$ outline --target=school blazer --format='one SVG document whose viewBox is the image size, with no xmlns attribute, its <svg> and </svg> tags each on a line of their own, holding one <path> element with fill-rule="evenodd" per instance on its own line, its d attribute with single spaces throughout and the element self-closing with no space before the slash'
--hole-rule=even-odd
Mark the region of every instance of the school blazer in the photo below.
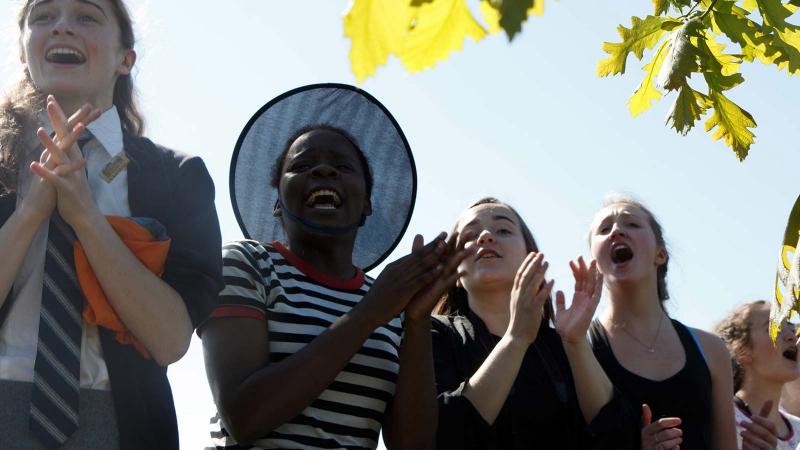
<svg viewBox="0 0 800 450">
<path fill-rule="evenodd" d="M 217 295 L 222 287 L 221 238 L 218 220 L 214 204 L 214 186 L 202 159 L 158 146 L 147 138 L 135 137 L 126 134 L 123 139 L 125 151 L 130 160 L 128 167 L 128 190 L 130 209 L 133 216 L 156 218 L 165 226 L 172 241 L 162 278 L 181 295 L 195 327 L 203 321 L 214 307 Z M 178 432 L 173 398 L 166 374 L 166 368 L 158 366 L 152 359 L 146 360 L 131 346 L 117 343 L 111 330 L 99 328 L 102 347 L 110 378 L 122 449 L 179 449 Z M 16 197 L 13 193 L 1 192 L 0 197 L 0 225 L 4 223 L 15 209 Z M 4 322 L 10 307 L 10 296 L 0 310 L 0 327 Z"/>
</svg>

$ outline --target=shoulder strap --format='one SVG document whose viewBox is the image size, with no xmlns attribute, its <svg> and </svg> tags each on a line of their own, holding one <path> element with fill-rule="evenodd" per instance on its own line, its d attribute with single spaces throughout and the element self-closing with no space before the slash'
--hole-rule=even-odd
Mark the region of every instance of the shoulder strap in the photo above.
<svg viewBox="0 0 800 450">
<path fill-rule="evenodd" d="M 691 338 L 693 343 L 705 363 L 708 364 L 708 360 L 699 341 L 696 334 L 693 329 L 687 326 L 676 320 L 672 319 L 673 323 L 677 330 L 683 329 Z M 683 343 L 684 340 L 683 335 L 679 330 L 679 335 Z M 685 347 L 689 347 L 688 343 L 684 343 Z"/>
</svg>

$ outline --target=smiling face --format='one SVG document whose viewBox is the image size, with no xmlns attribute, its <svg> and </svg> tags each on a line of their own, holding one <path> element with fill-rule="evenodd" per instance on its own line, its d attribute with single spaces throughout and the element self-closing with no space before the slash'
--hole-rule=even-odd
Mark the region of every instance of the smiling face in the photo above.
<svg viewBox="0 0 800 450">
<path fill-rule="evenodd" d="M 634 282 L 657 282 L 657 269 L 668 260 L 666 250 L 658 241 L 651 225 L 649 216 L 641 208 L 625 203 L 616 203 L 605 207 L 596 214 L 590 232 L 591 251 L 607 284 Z"/>
<path fill-rule="evenodd" d="M 371 204 L 367 190 L 365 173 L 356 148 L 349 139 L 334 130 L 324 129 L 314 129 L 300 135 L 290 146 L 283 161 L 278 187 L 285 206 L 294 215 L 321 226 L 340 227 L 358 223 L 362 217 L 371 214 Z M 296 227 L 288 220 L 284 220 L 284 226 L 288 233 Z"/>
<path fill-rule="evenodd" d="M 98 108 L 105 109 L 111 106 L 115 84 L 118 76 L 129 74 L 135 60 L 135 52 L 122 46 L 116 12 L 110 0 L 39 0 L 33 2 L 25 17 L 22 30 L 20 59 L 27 67 L 34 84 L 42 93 L 55 95 L 62 103 L 91 103 Z"/>
<path fill-rule="evenodd" d="M 796 379 L 800 374 L 800 365 L 798 365 L 798 350 L 796 345 L 795 324 L 784 322 L 774 347 L 769 336 L 769 314 L 770 308 L 768 304 L 764 303 L 754 306 L 749 317 L 749 325 L 750 345 L 742 350 L 737 358 L 744 370 L 745 378 L 756 376 L 758 380 L 767 380 L 784 383 Z"/>
<path fill-rule="evenodd" d="M 469 292 L 479 286 L 484 289 L 487 285 L 495 285 L 510 288 L 518 269 L 528 252 L 519 219 L 510 208 L 502 204 L 491 204 L 481 204 L 468 209 L 459 218 L 456 229 L 459 233 L 459 242 L 465 242 L 465 247 L 478 247 L 475 256 L 465 259 L 457 270 L 463 274 L 458 282 Z"/>
</svg>

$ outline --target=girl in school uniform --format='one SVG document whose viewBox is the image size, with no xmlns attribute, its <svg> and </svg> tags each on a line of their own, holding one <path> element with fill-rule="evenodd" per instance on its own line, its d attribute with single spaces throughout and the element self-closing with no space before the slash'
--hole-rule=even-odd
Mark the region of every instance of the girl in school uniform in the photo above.
<svg viewBox="0 0 800 450">
<path fill-rule="evenodd" d="M 237 145 L 231 172 L 231 193 L 237 217 L 247 240 L 230 243 L 223 248 L 225 286 L 210 320 L 201 327 L 208 378 L 219 414 L 212 420 L 212 438 L 216 448 L 376 449 L 381 429 L 387 449 L 426 449 L 432 446 L 436 420 L 429 313 L 446 285 L 454 279 L 457 265 L 468 252 L 455 250 L 455 240 L 439 236 L 425 246 L 417 235 L 412 253 L 386 266 L 376 280 L 363 274 L 384 260 L 399 241 L 409 221 L 415 194 L 416 176 L 408 143 L 390 113 L 371 95 L 347 85 L 325 84 L 301 87 L 272 100 L 250 120 Z"/>
<path fill-rule="evenodd" d="M 662 450 L 731 449 L 736 445 L 731 397 L 732 387 L 730 361 L 726 347 L 716 335 L 688 327 L 668 316 L 663 304 L 668 298 L 666 279 L 669 257 L 661 227 L 651 212 L 640 203 L 625 197 L 611 198 L 595 215 L 589 232 L 592 255 L 604 279 L 608 306 L 593 323 L 590 330 L 593 349 L 605 372 L 631 405 L 641 411 L 641 448 Z"/>
<path fill-rule="evenodd" d="M 555 281 L 545 279 L 548 263 L 538 248 L 528 227 L 512 207 L 491 197 L 475 202 L 461 214 L 454 228 L 464 246 L 477 252 L 463 261 L 459 269 L 459 277 L 440 302 L 433 323 L 434 356 L 439 410 L 438 449 L 528 449 L 532 448 L 585 449 L 630 449 L 638 432 L 635 419 L 597 363 L 587 340 L 587 330 L 600 297 L 602 280 L 593 261 L 587 266 L 581 258 L 570 263 L 575 279 L 575 293 L 570 308 L 566 309 L 564 294 L 559 291 L 556 296 L 557 313 L 554 318 L 549 298 Z"/>
<path fill-rule="evenodd" d="M 160 147 L 143 136 L 143 120 L 134 102 L 131 72 L 136 60 L 132 22 L 122 0 L 27 0 L 19 12 L 21 79 L 0 106 L 0 255 L 0 397 L 3 401 L 0 437 L 1 448 L 100 448 L 105 449 L 178 448 L 177 422 L 165 368 L 186 353 L 194 326 L 208 314 L 221 284 L 220 235 L 215 209 L 213 184 L 201 159 Z M 152 257 L 134 254 L 108 216 L 124 217 L 122 227 L 153 234 L 160 249 L 156 273 L 140 261 Z M 85 295 L 90 284 L 95 295 Z"/>
<path fill-rule="evenodd" d="M 784 386 L 800 377 L 800 369 L 794 324 L 784 322 L 774 346 L 769 335 L 770 305 L 762 300 L 741 305 L 730 312 L 720 323 L 715 330 L 729 348 L 733 364 L 734 380 L 734 401 L 739 449 L 764 449 L 795 450 L 800 444 L 800 419 L 780 408 Z"/>
</svg>

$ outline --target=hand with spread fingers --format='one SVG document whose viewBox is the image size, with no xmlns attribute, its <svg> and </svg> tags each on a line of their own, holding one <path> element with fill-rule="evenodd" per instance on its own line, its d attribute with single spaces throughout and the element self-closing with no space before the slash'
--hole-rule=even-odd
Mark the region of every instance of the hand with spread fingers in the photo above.
<svg viewBox="0 0 800 450">
<path fill-rule="evenodd" d="M 84 162 L 79 160 L 71 164 L 66 164 L 45 145 L 38 162 L 31 162 L 30 170 L 36 175 L 32 181 L 31 187 L 26 196 L 22 199 L 21 208 L 30 212 L 38 223 L 48 219 L 56 206 L 56 191 L 52 182 L 41 175 L 43 170 L 57 173 L 61 176 L 66 176 L 78 171 L 84 167 Z M 55 127 L 55 135 L 56 141 L 72 145 L 67 139 L 72 139 L 76 140 L 86 125 L 99 117 L 99 111 L 87 104 L 82 107 L 68 119 L 58 121 L 61 126 Z M 48 96 L 48 104 L 54 100 L 52 96 Z M 48 105 L 48 115 L 51 109 Z"/>
<path fill-rule="evenodd" d="M 648 405 L 644 404 L 642 408 L 641 450 L 678 450 L 683 441 L 682 436 L 683 432 L 679 427 L 682 419 L 675 417 L 662 418 L 652 423 L 652 413 Z"/>
<path fill-rule="evenodd" d="M 578 343 L 586 340 L 587 332 L 599 302 L 603 280 L 594 260 L 587 266 L 581 256 L 575 261 L 570 261 L 569 265 L 572 271 L 575 282 L 574 293 L 571 305 L 567 310 L 565 303 L 565 294 L 559 290 L 556 295 L 556 311 L 555 324 L 557 332 L 566 343 Z"/>
<path fill-rule="evenodd" d="M 523 261 L 516 274 L 511 292 L 510 311 L 510 319 L 507 333 L 514 339 L 519 339 L 523 342 L 530 344 L 536 340 L 541 323 L 543 312 L 543 306 L 550 295 L 554 284 L 553 280 L 545 281 L 545 275 L 549 264 L 545 261 L 542 253 L 530 252 Z"/>
<path fill-rule="evenodd" d="M 48 96 L 47 113 L 56 134 L 51 138 L 42 127 L 36 133 L 44 149 L 40 162 L 31 163 L 31 170 L 55 189 L 55 203 L 60 214 L 68 224 L 72 225 L 83 216 L 85 211 L 96 208 L 89 186 L 85 171 L 81 170 L 85 165 L 85 161 L 77 144 L 78 139 L 85 129 L 86 125 L 99 117 L 100 112 L 89 105 L 84 105 L 72 118 L 67 119 L 62 109 L 53 96 Z"/>
<path fill-rule="evenodd" d="M 741 450 L 773 450 L 777 448 L 778 440 L 778 433 L 777 428 L 773 422 L 768 418 L 773 405 L 773 401 L 769 400 L 764 403 L 758 414 L 750 417 L 751 422 L 744 421 L 740 424 L 746 430 L 741 433 L 742 439 Z"/>
<path fill-rule="evenodd" d="M 475 253 L 476 247 L 464 248 L 464 242 L 458 243 L 458 232 L 451 235 L 447 241 L 446 249 L 440 258 L 441 270 L 438 277 L 418 291 L 412 298 L 406 307 L 405 311 L 407 320 L 422 320 L 428 323 L 433 309 L 440 298 L 449 287 L 455 284 L 459 276 L 458 271 L 458 265 L 468 256 Z M 413 251 L 419 251 L 423 246 L 422 236 L 418 235 L 414 238 Z"/>
<path fill-rule="evenodd" d="M 444 268 L 442 257 L 448 252 L 448 244 L 445 240 L 447 233 L 442 233 L 427 245 L 420 245 L 423 237 L 418 234 L 415 238 L 414 250 L 409 254 L 387 265 L 375 281 L 369 291 L 354 309 L 353 312 L 360 315 L 373 325 L 378 326 L 386 323 L 406 308 L 410 300 L 422 289 L 443 275 Z"/>
</svg>

